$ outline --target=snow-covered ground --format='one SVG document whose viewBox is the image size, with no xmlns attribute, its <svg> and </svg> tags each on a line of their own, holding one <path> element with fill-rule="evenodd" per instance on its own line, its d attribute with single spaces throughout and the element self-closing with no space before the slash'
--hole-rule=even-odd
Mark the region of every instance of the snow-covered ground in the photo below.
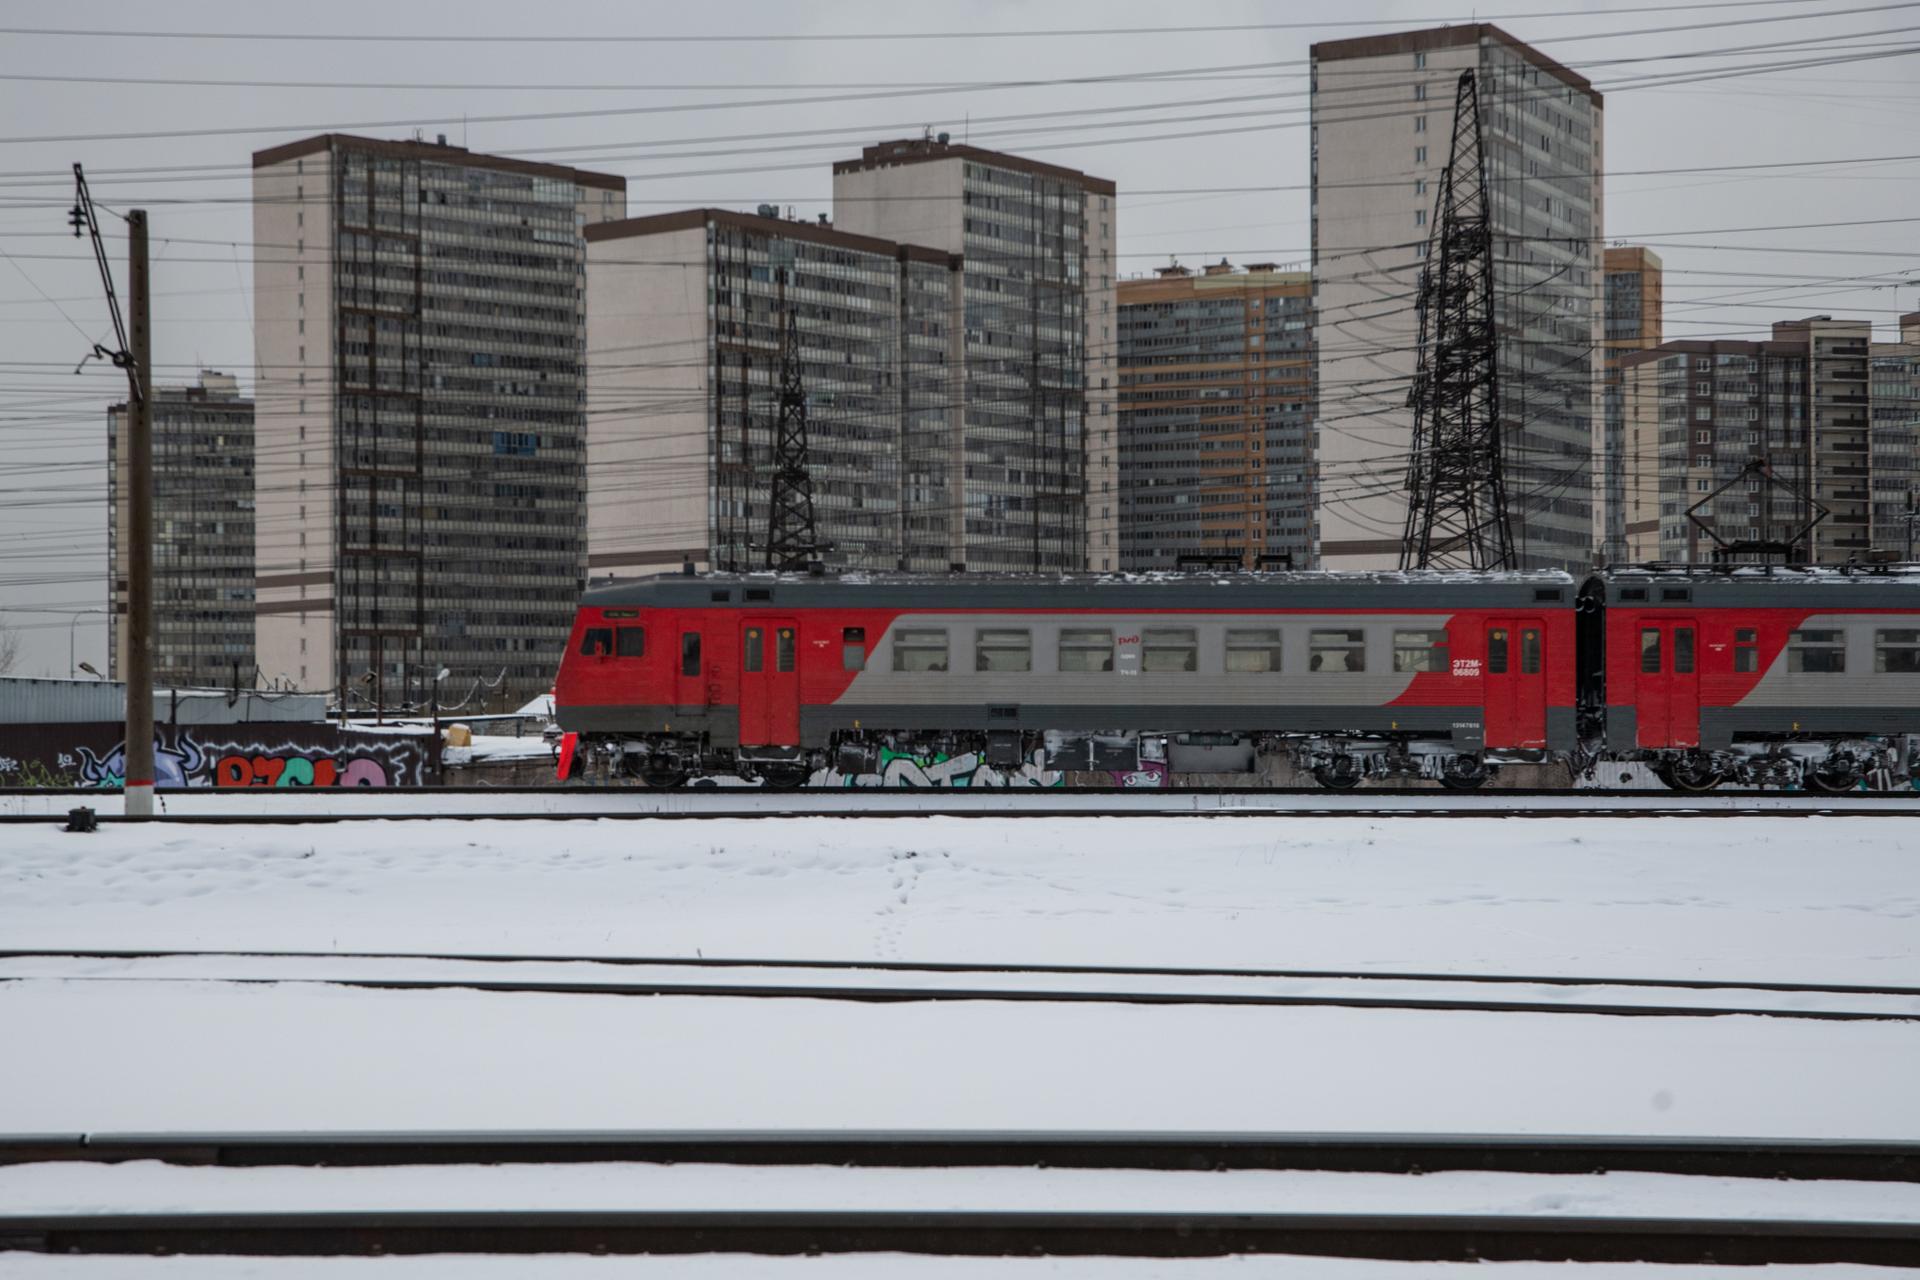
<svg viewBox="0 0 1920 1280">
<path fill-rule="evenodd" d="M 0 1131 L 400 1129 L 991 1129 L 1584 1133 L 1920 1139 L 1920 1097 L 1913 1088 L 1920 1025 L 1902 1022 L 1831 1023 L 1746 1016 L 1625 1018 L 1556 1014 L 983 1003 L 867 1005 L 833 1001 L 362 990 L 308 985 L 22 981 L 0 984 L 0 1019 L 9 1041 Z"/>
<path fill-rule="evenodd" d="M 1035 962 L 1675 978 L 1920 986 L 1920 886 L 1906 820 L 1863 818 L 1508 820 L 1280 816 L 1248 818 L 366 822 L 316 826 L 111 826 L 91 835 L 0 827 L 0 946 Z M 426 961 L 6 961 L 0 1016 L 6 1034 L 0 1131 L 592 1129 L 1032 1129 L 1564 1133 L 1920 1139 L 1920 1024 L 1731 1016 L 1638 1018 L 1481 1012 L 969 1002 L 926 1004 L 351 989 L 297 979 L 447 969 Z M 124 1195 L 211 1209 L 243 1196 L 381 1195 L 383 1172 L 168 1170 L 146 1165 L 0 1175 L 0 1207 L 130 1203 Z M 1177 1187 L 1278 1189 L 1289 1208 L 1376 1185 L 1408 1208 L 1500 1203 L 1512 1209 L 1652 1204 L 1662 1180 L 1356 1179 L 1356 1174 L 1134 1185 L 1159 1204 Z M 464 1259 L 239 1263 L 4 1258 L 0 1270 L 32 1277 L 440 1277 L 496 1274 Z M 705 1257 L 636 1264 L 677 1276 L 929 1277 L 1095 1275 L 1093 1263 L 922 1259 L 751 1260 Z M 1750 1183 L 1737 1188 L 1754 1213 L 1912 1214 L 1911 1187 Z M 1264 1258 L 1257 1262 L 1097 1263 L 1101 1276 L 1436 1275 L 1451 1268 Z M 577 1205 L 598 1194 L 577 1170 L 500 1177 Z M 635 1175 L 662 1195 L 749 1185 L 684 1167 Z M 954 1192 L 975 1176 L 878 1172 L 875 1185 Z M 1611 1268 L 1509 1267 L 1494 1277 L 1606 1276 Z M 1016 1184 L 991 1184 L 1031 1200 L 1095 1183 Z M 834 1187 L 859 1195 L 866 1171 L 833 1171 Z M 540 963 L 531 976 L 579 971 Z"/>
<path fill-rule="evenodd" d="M 1920 1185 L 1897 1182 L 1808 1182 L 1630 1173 L 1567 1176 L 1455 1171 L 1422 1175 L 1280 1171 L 1189 1172 L 1011 1168 L 912 1169 L 639 1164 L 444 1166 L 424 1178 L 420 1167 L 195 1169 L 137 1160 L 126 1164 L 35 1164 L 0 1168 L 0 1203 L 17 1215 L 170 1213 L 185 1205 L 200 1213 L 266 1213 L 295 1203 L 315 1212 L 530 1211 L 740 1211 L 1230 1213 L 1484 1215 L 1536 1219 L 1575 1217 L 1920 1223 Z"/>
<path fill-rule="evenodd" d="M 1503 819 L 1279 818 L 844 819 L 558 822 L 363 823 L 298 827 L 112 825 L 82 836 L 49 827 L 0 827 L 0 945 L 17 948 L 185 948 L 1092 963 L 1792 981 L 1920 986 L 1920 824 L 1879 817 L 1508 821 Z"/>
</svg>

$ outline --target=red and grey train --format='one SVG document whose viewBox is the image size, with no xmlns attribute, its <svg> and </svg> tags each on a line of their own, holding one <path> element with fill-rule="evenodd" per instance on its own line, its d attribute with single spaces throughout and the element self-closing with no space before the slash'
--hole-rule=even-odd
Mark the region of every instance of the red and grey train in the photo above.
<svg viewBox="0 0 1920 1280">
<path fill-rule="evenodd" d="M 1016 766 L 1039 752 L 1052 770 L 1135 769 L 1144 743 L 1175 772 L 1260 772 L 1261 757 L 1281 754 L 1329 788 L 1347 788 L 1367 778 L 1426 777 L 1460 790 L 1482 785 L 1502 764 L 1563 761 L 1579 774 L 1607 761 L 1645 761 L 1672 788 L 1703 791 L 1724 782 L 1843 789 L 1910 776 L 1908 734 L 1920 734 L 1920 574 L 1829 569 L 1678 570 L 1658 568 L 1601 571 L 1583 581 L 1562 573 L 1315 573 L 1125 577 L 683 575 L 611 583 L 586 592 L 556 682 L 556 718 L 588 757 L 661 787 L 715 772 L 797 786 L 822 767 L 865 773 L 887 752 L 929 757 L 977 750 L 990 765 Z"/>
</svg>

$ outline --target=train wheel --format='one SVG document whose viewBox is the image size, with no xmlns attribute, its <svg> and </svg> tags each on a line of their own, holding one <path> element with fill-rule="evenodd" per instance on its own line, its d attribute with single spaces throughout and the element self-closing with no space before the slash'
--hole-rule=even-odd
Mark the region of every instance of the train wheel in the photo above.
<svg viewBox="0 0 1920 1280">
<path fill-rule="evenodd" d="M 782 765 L 765 768 L 762 772 L 766 788 L 774 790 L 797 790 L 805 787 L 809 782 L 812 771 L 804 765 Z"/>
<path fill-rule="evenodd" d="M 1808 768 L 1805 773 L 1805 781 L 1809 789 L 1829 793 L 1844 793 L 1856 790 L 1863 776 L 1862 772 L 1857 763 L 1849 757 L 1829 757 Z"/>
<path fill-rule="evenodd" d="M 1343 755 L 1334 757 L 1328 764 L 1313 769 L 1313 777 L 1321 787 L 1334 790 L 1345 790 L 1354 788 L 1362 779 L 1361 771 L 1353 757 Z"/>
<path fill-rule="evenodd" d="M 680 786 L 686 781 L 689 772 L 679 761 L 649 758 L 640 768 L 637 775 L 640 781 L 649 788 L 668 789 Z"/>
<path fill-rule="evenodd" d="M 1455 791 L 1470 791 L 1479 789 L 1492 778 L 1492 771 L 1481 762 L 1470 757 L 1456 756 L 1449 759 L 1439 778 L 1442 788 Z"/>
<path fill-rule="evenodd" d="M 1672 790 L 1695 793 L 1709 791 L 1717 787 L 1724 779 L 1724 774 L 1708 755 L 1693 753 L 1658 767 L 1656 771 L 1662 782 Z"/>
</svg>

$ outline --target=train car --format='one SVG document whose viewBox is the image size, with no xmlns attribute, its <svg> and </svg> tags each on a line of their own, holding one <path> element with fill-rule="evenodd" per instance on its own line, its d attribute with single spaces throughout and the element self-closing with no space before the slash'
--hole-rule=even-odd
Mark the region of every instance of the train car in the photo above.
<svg viewBox="0 0 1920 1280">
<path fill-rule="evenodd" d="M 1864 784 L 1883 786 L 1914 775 L 1912 734 L 1920 733 L 1920 575 L 1899 567 L 1873 568 L 1662 568 L 1611 570 L 1596 575 L 1581 588 L 1582 717 L 1600 758 L 1648 761 L 1669 787 L 1704 791 L 1725 782 L 1848 791 Z"/>
<path fill-rule="evenodd" d="M 1259 756 L 1284 753 L 1328 787 L 1349 787 L 1368 777 L 1427 776 L 1459 789 L 1481 785 L 1502 762 L 1542 759 L 1576 749 L 1576 581 L 1561 573 L 1260 574 L 1097 577 L 687 575 L 611 583 L 585 593 L 555 685 L 557 722 L 599 759 L 654 785 L 674 785 L 696 772 L 724 772 L 794 786 L 822 767 L 864 773 L 886 752 L 919 755 L 980 751 L 990 765 L 1017 765 L 1041 751 L 1048 769 L 1119 770 L 1136 766 L 1143 741 L 1162 747 L 1173 771 L 1239 772 L 1257 769 Z"/>
</svg>

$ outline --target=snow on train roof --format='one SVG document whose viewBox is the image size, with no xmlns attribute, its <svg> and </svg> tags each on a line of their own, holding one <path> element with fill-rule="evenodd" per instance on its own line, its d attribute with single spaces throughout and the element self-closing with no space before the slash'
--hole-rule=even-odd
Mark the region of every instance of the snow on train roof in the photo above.
<svg viewBox="0 0 1920 1280">
<path fill-rule="evenodd" d="M 825 607 L 896 606 L 914 608 L 1034 608 L 1036 603 L 1092 608 L 1212 609 L 1239 602 L 1276 607 L 1335 608 L 1352 603 L 1355 594 L 1383 594 L 1380 603 L 1419 608 L 1442 607 L 1467 600 L 1492 606 L 1557 602 L 1571 608 L 1577 579 L 1559 570 L 1488 573 L 1433 571 L 1323 572 L 1276 572 L 1096 573 L 1056 574 L 772 573 L 673 574 L 604 582 L 587 590 L 582 602 L 589 607 L 771 603 L 777 599 Z"/>
</svg>

